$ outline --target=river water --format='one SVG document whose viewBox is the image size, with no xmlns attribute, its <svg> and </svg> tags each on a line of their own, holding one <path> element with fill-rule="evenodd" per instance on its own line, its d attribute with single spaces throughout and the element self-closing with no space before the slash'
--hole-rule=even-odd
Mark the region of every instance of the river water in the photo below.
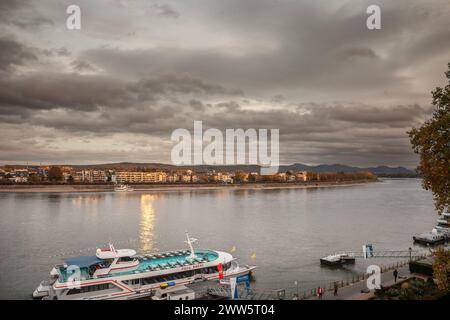
<svg viewBox="0 0 450 320">
<path fill-rule="evenodd" d="M 419 179 L 387 179 L 375 183 L 347 186 L 302 189 L 185 191 L 116 193 L 111 192 L 91 193 L 0 193 L 0 299 L 27 299 L 41 280 L 47 279 L 51 266 L 62 262 L 64 257 L 95 254 L 95 247 L 112 241 L 117 248 L 132 248 L 143 253 L 184 248 L 185 229 L 198 240 L 198 247 L 228 251 L 238 258 L 241 264 L 255 264 L 259 267 L 255 273 L 257 288 L 289 288 L 297 281 L 301 290 L 349 277 L 353 274 L 363 272 L 368 264 L 383 264 L 391 261 L 381 259 L 366 261 L 358 259 L 355 266 L 336 270 L 320 267 L 319 258 L 334 252 L 346 250 L 360 251 L 363 244 L 372 243 L 375 250 L 390 249 L 406 250 L 412 246 L 412 234 L 431 231 L 437 218 L 430 193 L 421 189 Z"/>
</svg>

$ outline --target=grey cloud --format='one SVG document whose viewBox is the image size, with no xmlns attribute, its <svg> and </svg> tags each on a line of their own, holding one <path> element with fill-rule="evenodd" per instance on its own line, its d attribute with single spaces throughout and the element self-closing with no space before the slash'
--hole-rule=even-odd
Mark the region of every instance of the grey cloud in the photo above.
<svg viewBox="0 0 450 320">
<path fill-rule="evenodd" d="M 141 92 L 149 91 L 147 92 L 169 93 L 169 92 L 181 94 L 212 94 L 241 95 L 243 94 L 241 90 L 226 88 L 220 85 L 206 82 L 198 78 L 193 77 L 188 74 L 176 74 L 172 73 L 150 78 L 145 78 L 130 86 L 130 89 Z"/>
<path fill-rule="evenodd" d="M 95 110 L 101 106 L 121 106 L 126 100 L 127 93 L 120 81 L 99 76 L 93 76 L 70 74 L 44 74 L 46 75 L 36 74 L 28 77 L 16 77 L 1 81 L 0 92 L 0 111 L 4 112 L 16 107 L 18 113 L 23 109 L 32 109 L 36 110 L 62 108 L 68 108 L 78 110 Z"/>
<path fill-rule="evenodd" d="M 155 4 L 150 7 L 157 13 L 157 14 L 164 17 L 173 18 L 179 18 L 180 14 L 179 12 L 173 9 L 170 5 L 166 4 Z"/>
<path fill-rule="evenodd" d="M 62 34 L 40 27 L 62 20 L 53 4 L 39 1 L 39 7 L 32 1 L 0 1 L 0 22 L 11 35 L 0 41 L 0 120 L 3 137 L 8 124 L 15 133 L 9 136 L 21 146 L 17 151 L 3 139 L 2 151 L 8 150 L 9 160 L 29 157 L 86 161 L 94 159 L 123 160 L 117 150 L 64 152 L 64 144 L 59 152 L 45 147 L 44 135 L 51 133 L 68 141 L 81 137 L 94 143 L 113 135 L 147 136 L 158 149 L 162 161 L 168 161 L 170 146 L 165 144 L 174 128 L 192 128 L 193 120 L 203 120 L 205 126 L 220 128 L 280 128 L 282 158 L 287 162 L 336 162 L 361 165 L 374 164 L 412 164 L 417 160 L 410 149 L 406 131 L 430 116 L 429 93 L 438 81 L 450 51 L 450 10 L 447 0 L 435 0 L 424 3 L 415 0 L 379 1 L 382 11 L 382 31 L 369 31 L 365 26 L 365 9 L 372 1 L 333 1 L 327 2 L 255 0 L 208 1 L 207 8 L 188 0 L 176 3 L 176 10 L 170 4 L 115 0 L 113 7 L 100 3 L 82 2 L 86 23 L 83 32 Z M 122 137 L 115 142 L 124 145 L 122 156 L 133 150 L 132 143 Z M 20 135 L 20 125 L 37 130 Z M 134 36 L 119 42 L 121 31 Z M 119 18 L 128 9 L 133 19 Z M 155 19 L 156 15 L 175 19 Z M 40 42 L 29 43 L 37 36 Z"/>
<path fill-rule="evenodd" d="M 432 111 L 432 107 L 422 107 L 416 104 L 414 105 L 406 105 L 392 106 L 388 108 L 376 107 L 369 107 L 362 105 L 329 107 L 322 109 L 318 108 L 318 113 L 332 120 L 344 121 L 348 122 L 361 123 L 372 125 L 382 125 L 393 126 L 397 125 L 401 126 L 405 126 L 422 121 L 426 116 L 430 115 Z M 313 112 L 316 112 L 313 108 Z"/>
<path fill-rule="evenodd" d="M 95 111 L 102 107 L 107 109 L 114 108 L 132 108 L 137 107 L 142 103 L 152 103 L 161 98 L 173 99 L 177 94 L 194 95 L 242 94 L 238 91 L 228 89 L 221 86 L 207 83 L 187 75 L 163 75 L 159 77 L 148 78 L 133 82 L 128 82 L 110 77 L 94 75 L 66 74 L 52 74 L 48 73 L 44 75 L 39 73 L 24 77 L 11 77 L 6 80 L 0 80 L 0 112 L 4 114 L 21 113 L 31 110 L 53 109 L 62 108 L 81 111 Z M 81 67 L 79 64 L 74 67 Z"/>
<path fill-rule="evenodd" d="M 71 53 L 70 52 L 67 48 L 63 47 L 59 48 L 57 48 L 45 49 L 41 50 L 42 53 L 47 56 L 61 56 L 66 57 L 70 56 Z"/>
<path fill-rule="evenodd" d="M 303 89 L 309 91 L 324 90 L 340 95 L 352 94 L 356 89 L 361 93 L 378 95 L 388 88 L 399 96 L 408 94 L 411 79 L 402 75 L 402 70 L 409 68 L 411 63 L 423 63 L 433 59 L 434 51 L 442 53 L 450 46 L 450 41 L 444 42 L 448 23 L 443 17 L 436 17 L 436 11 L 449 12 L 449 8 L 441 6 L 442 0 L 426 6 L 404 1 L 394 5 L 385 1 L 381 4 L 383 11 L 383 29 L 378 32 L 369 31 L 365 25 L 365 9 L 371 2 L 367 1 L 342 5 L 338 13 L 322 5 L 303 2 L 295 3 L 264 1 L 227 1 L 213 4 L 211 11 L 212 17 L 237 34 L 247 37 L 251 46 L 253 36 L 259 36 L 263 29 L 268 41 L 273 40 L 274 48 L 236 55 L 229 54 L 219 48 L 197 49 L 170 47 L 139 50 L 99 49 L 86 52 L 86 56 L 113 73 L 142 76 L 143 71 L 147 73 L 178 70 L 215 83 L 239 86 L 247 92 L 258 94 L 271 93 L 275 91 Z M 403 37 L 410 40 L 406 42 L 398 41 Z"/>
<path fill-rule="evenodd" d="M 31 1 L 25 0 L 2 0 L 0 3 L 0 24 L 10 25 L 24 29 L 30 29 L 30 30 L 42 27 L 43 26 L 53 26 L 54 24 L 52 20 L 39 14 L 31 5 Z"/>
<path fill-rule="evenodd" d="M 72 61 L 71 65 L 75 71 L 92 71 L 90 72 L 97 71 L 95 70 L 97 69 L 87 62 L 80 60 L 76 60 Z"/>
<path fill-rule="evenodd" d="M 6 37 L 2 37 L 0 40 L 0 71 L 11 71 L 11 69 L 17 66 L 22 65 L 28 62 L 37 60 L 37 56 L 34 50 L 11 38 Z"/>
<path fill-rule="evenodd" d="M 374 59 L 379 58 L 377 54 L 370 48 L 360 47 L 354 47 L 352 48 L 347 48 L 340 51 L 337 55 L 340 59 L 352 60 L 354 59 L 361 58 Z"/>
</svg>

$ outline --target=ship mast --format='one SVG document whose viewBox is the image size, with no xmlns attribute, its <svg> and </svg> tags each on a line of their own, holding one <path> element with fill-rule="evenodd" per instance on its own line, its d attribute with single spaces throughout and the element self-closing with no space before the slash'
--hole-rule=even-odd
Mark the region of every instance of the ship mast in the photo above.
<svg viewBox="0 0 450 320">
<path fill-rule="evenodd" d="M 189 232 L 185 231 L 187 241 L 183 241 L 188 244 L 190 251 L 190 256 L 189 254 L 188 259 L 192 259 L 195 258 L 194 248 L 193 247 L 193 243 L 197 242 L 197 239 L 195 238 L 190 238 L 188 233 Z"/>
</svg>

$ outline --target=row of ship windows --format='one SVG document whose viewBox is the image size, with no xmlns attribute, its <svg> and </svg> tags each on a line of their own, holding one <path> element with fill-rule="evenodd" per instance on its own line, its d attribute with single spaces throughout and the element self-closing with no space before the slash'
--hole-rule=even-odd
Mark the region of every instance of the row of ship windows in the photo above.
<svg viewBox="0 0 450 320">
<path fill-rule="evenodd" d="M 146 285 L 154 283 L 165 282 L 184 278 L 191 277 L 197 274 L 210 274 L 217 273 L 218 271 L 217 267 L 209 267 L 205 268 L 197 269 L 158 276 L 136 279 L 123 281 L 127 284 L 131 284 L 135 285 L 140 283 L 140 280 L 142 285 Z M 74 288 L 68 290 L 67 295 L 70 295 L 111 289 L 115 286 L 107 282 L 106 284 L 102 284 L 80 287 L 82 288 Z M 223 266 L 223 270 L 228 270 L 231 266 L 231 261 Z"/>
<path fill-rule="evenodd" d="M 163 282 L 171 281 L 184 278 L 191 277 L 198 274 L 213 274 L 218 272 L 217 267 L 208 267 L 206 268 L 196 269 L 192 270 L 163 275 L 137 279 L 129 280 L 125 280 L 124 282 L 129 285 L 136 285 L 140 283 L 141 285 L 145 285 Z M 227 270 L 231 267 L 231 263 L 226 263 L 228 264 L 223 265 L 223 270 Z"/>
<path fill-rule="evenodd" d="M 67 295 L 71 295 L 76 294 L 91 292 L 104 290 L 111 289 L 116 286 L 109 283 L 104 284 L 94 285 L 89 286 L 85 286 L 80 288 L 76 288 L 70 289 L 68 290 Z"/>
</svg>

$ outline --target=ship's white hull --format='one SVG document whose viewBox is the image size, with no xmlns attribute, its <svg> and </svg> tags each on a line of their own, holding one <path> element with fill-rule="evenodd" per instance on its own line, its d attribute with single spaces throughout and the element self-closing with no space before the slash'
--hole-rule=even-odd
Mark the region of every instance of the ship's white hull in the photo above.
<svg viewBox="0 0 450 320">
<path fill-rule="evenodd" d="M 197 239 L 189 237 L 186 231 L 186 237 L 189 250 L 177 250 L 141 256 L 136 256 L 136 251 L 129 249 L 115 249 L 111 243 L 108 248 L 97 249 L 95 256 L 79 256 L 66 259 L 64 264 L 55 266 L 50 273 L 51 282 L 42 282 L 32 295 L 36 298 L 40 298 L 56 300 L 78 300 L 82 299 L 95 300 L 111 300 L 136 299 L 154 296 L 157 292 L 159 297 L 165 297 L 169 287 L 173 289 L 199 281 L 216 280 L 223 278 L 238 277 L 249 273 L 257 267 L 251 266 L 240 267 L 232 255 L 226 252 L 204 249 L 194 250 L 193 244 Z"/>
<path fill-rule="evenodd" d="M 158 291 L 163 294 L 164 290 L 160 287 L 165 282 L 157 283 L 151 285 L 134 287 L 126 285 L 120 280 L 120 277 L 113 277 L 110 279 L 103 281 L 103 283 L 113 283 L 124 290 L 117 292 L 106 294 L 99 292 L 98 294 L 90 296 L 77 296 L 72 298 L 71 296 L 65 295 L 60 296 L 52 295 L 52 290 L 48 287 L 49 291 L 42 291 L 35 290 L 36 296 L 33 293 L 34 299 L 48 299 L 71 300 L 130 300 L 147 298 L 151 298 Z M 202 281 L 210 281 L 219 280 L 219 273 L 212 275 L 197 275 L 189 278 L 172 281 L 176 283 L 171 288 L 179 287 Z M 248 274 L 256 268 L 255 266 L 249 266 L 241 267 L 237 266 L 236 268 L 227 272 L 223 276 L 226 280 L 227 278 L 243 276 Z"/>
</svg>

